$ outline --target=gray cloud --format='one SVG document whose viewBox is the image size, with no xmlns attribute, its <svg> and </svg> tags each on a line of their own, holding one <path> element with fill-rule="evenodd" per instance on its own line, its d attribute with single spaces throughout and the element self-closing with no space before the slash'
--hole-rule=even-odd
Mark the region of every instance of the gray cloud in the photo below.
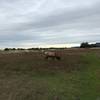
<svg viewBox="0 0 100 100">
<path fill-rule="evenodd" d="M 23 0 L 0 0 L 0 45 L 2 48 L 2 45 L 6 47 L 7 45 L 12 46 L 20 46 L 20 44 L 26 46 L 33 43 L 33 47 L 35 45 L 39 46 L 39 44 L 42 45 L 46 44 L 48 45 L 53 44 L 76 43 L 80 43 L 84 41 L 95 42 L 99 42 L 100 38 L 100 22 L 99 24 L 100 18 L 100 1 L 98 0 L 83 0 L 85 1 L 79 0 L 29 0 L 31 1 Z"/>
</svg>

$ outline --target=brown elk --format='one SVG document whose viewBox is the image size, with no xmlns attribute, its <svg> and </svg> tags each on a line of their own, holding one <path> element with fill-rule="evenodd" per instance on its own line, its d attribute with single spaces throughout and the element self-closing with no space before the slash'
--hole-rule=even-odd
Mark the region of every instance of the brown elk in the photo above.
<svg viewBox="0 0 100 100">
<path fill-rule="evenodd" d="M 46 51 L 45 53 L 44 51 L 45 57 L 45 59 L 50 59 L 48 58 L 60 60 L 61 58 L 61 56 L 59 52 L 51 51 Z"/>
</svg>

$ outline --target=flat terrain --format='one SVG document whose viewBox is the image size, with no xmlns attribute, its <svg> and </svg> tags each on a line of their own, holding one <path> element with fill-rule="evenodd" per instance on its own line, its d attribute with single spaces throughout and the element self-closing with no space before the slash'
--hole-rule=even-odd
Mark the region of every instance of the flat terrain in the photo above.
<svg viewBox="0 0 100 100">
<path fill-rule="evenodd" d="M 19 52 L 13 53 L 15 52 L 6 51 L 0 52 L 0 100 L 100 100 L 100 49 L 68 49 L 60 51 L 62 52 L 62 58 L 60 61 L 56 60 L 49 59 L 49 60 L 44 59 L 44 57 L 43 53 L 39 51 L 35 52 Z"/>
</svg>

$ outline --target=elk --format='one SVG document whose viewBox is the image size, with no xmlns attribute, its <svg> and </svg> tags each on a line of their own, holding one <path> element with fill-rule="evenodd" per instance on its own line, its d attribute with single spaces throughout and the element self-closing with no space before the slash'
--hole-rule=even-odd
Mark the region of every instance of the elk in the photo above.
<svg viewBox="0 0 100 100">
<path fill-rule="evenodd" d="M 44 51 L 45 57 L 45 59 L 50 59 L 48 58 L 60 60 L 61 58 L 61 56 L 59 52 L 53 51 L 46 51 L 45 53 Z"/>
</svg>

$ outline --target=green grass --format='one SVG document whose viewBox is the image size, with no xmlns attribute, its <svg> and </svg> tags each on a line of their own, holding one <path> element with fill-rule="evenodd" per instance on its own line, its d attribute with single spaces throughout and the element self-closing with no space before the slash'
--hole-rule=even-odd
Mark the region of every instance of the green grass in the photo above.
<svg viewBox="0 0 100 100">
<path fill-rule="evenodd" d="M 100 59 L 97 55 L 93 53 L 92 55 L 91 53 L 86 55 L 81 59 L 85 62 L 85 67 L 87 67 L 86 70 L 82 71 L 81 71 L 79 75 L 80 75 L 80 86 L 81 96 L 81 100 L 97 100 L 98 97 L 100 100 Z"/>
<path fill-rule="evenodd" d="M 70 73 L 60 72 L 59 72 L 52 76 L 52 75 L 48 77 L 48 75 L 43 77 L 43 80 L 47 80 L 48 85 L 51 95 L 53 94 L 57 96 L 61 100 L 79 100 L 77 99 L 84 100 L 95 100 L 100 99 L 100 62 L 99 57 L 96 56 L 98 55 L 93 54 L 89 53 L 91 54 L 87 54 L 83 56 L 82 57 L 81 59 L 83 63 L 82 67 L 86 67 L 84 69 L 82 68 L 83 70 L 78 71 L 74 71 Z"/>
<path fill-rule="evenodd" d="M 8 65 L 6 64 L 7 67 L 4 67 L 8 69 L 5 71 L 4 70 L 6 69 L 0 70 L 0 100 L 100 100 L 100 61 L 100 57 L 94 53 L 86 53 L 85 55 L 81 55 L 80 60 L 81 64 L 76 64 L 76 62 L 70 65 L 80 66 L 81 69 L 77 70 L 68 71 L 62 70 L 56 70 L 58 71 L 52 70 L 34 70 L 32 71 L 28 70 L 26 71 L 25 69 L 23 70 L 21 67 L 18 71 L 19 66 L 17 65 L 14 66 L 18 66 L 17 70 L 8 70 L 10 67 L 8 66 L 15 65 L 13 64 L 15 63 Z M 18 63 L 20 66 L 20 67 L 25 65 L 25 61 Z M 46 62 L 43 62 L 41 61 L 40 63 L 45 65 L 49 63 Z M 4 62 L 3 64 L 5 64 Z M 20 71 L 21 69 L 22 71 Z M 24 71 L 25 70 L 25 73 Z"/>
</svg>

